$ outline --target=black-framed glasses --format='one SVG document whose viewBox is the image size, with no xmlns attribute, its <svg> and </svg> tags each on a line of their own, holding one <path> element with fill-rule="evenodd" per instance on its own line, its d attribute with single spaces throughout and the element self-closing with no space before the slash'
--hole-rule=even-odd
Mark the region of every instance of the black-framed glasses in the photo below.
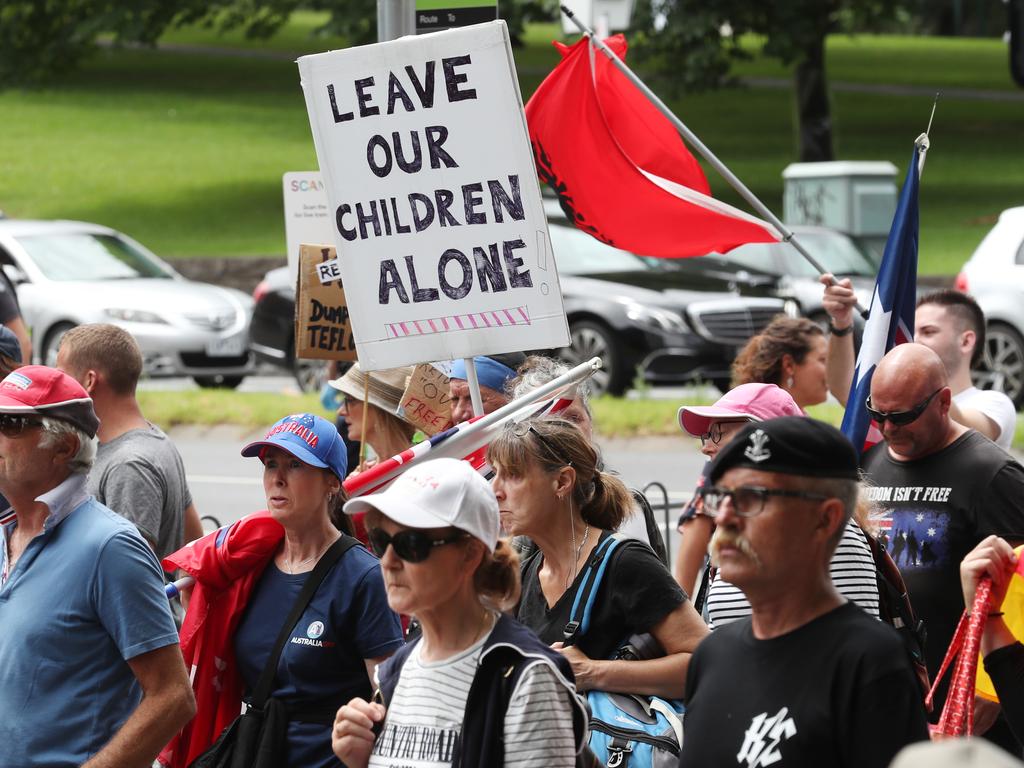
<svg viewBox="0 0 1024 768">
<path fill-rule="evenodd" d="M 380 528 L 370 528 L 367 533 L 368 538 L 371 548 L 378 558 L 382 558 L 390 545 L 393 547 L 395 554 L 404 561 L 415 563 L 423 562 L 429 557 L 434 548 L 454 543 L 469 536 L 466 532 L 458 531 L 444 538 L 434 539 L 422 531 L 412 529 L 402 530 L 392 536 Z"/>
<path fill-rule="evenodd" d="M 708 431 L 700 435 L 700 440 L 703 447 L 710 440 L 713 444 L 718 445 L 722 439 L 723 433 L 721 422 L 713 422 L 709 427 Z"/>
<path fill-rule="evenodd" d="M 352 397 L 349 395 L 345 394 L 342 399 L 342 403 L 346 409 L 346 410 L 350 409 L 353 405 L 362 403 L 361 399 Z"/>
<path fill-rule="evenodd" d="M 729 489 L 711 486 L 699 489 L 699 494 L 703 501 L 704 513 L 714 515 L 718 513 L 725 500 L 729 499 L 736 514 L 741 517 L 754 517 L 763 511 L 767 498 L 772 496 L 807 499 L 823 501 L 830 498 L 828 495 L 805 491 L 748 486 Z"/>
<path fill-rule="evenodd" d="M 10 414 L 0 414 L 0 433 L 9 438 L 16 438 L 21 436 L 26 428 L 33 428 L 43 426 L 41 420 L 22 415 Z"/>
<path fill-rule="evenodd" d="M 884 421 L 888 421 L 895 426 L 904 426 L 913 422 L 921 416 L 933 399 L 945 387 L 940 387 L 918 404 L 907 410 L 903 411 L 887 412 L 879 411 L 873 408 L 870 394 L 866 400 L 866 409 L 871 418 L 881 425 Z"/>
<path fill-rule="evenodd" d="M 551 440 L 546 437 L 528 421 L 524 421 L 516 423 L 510 423 L 509 427 L 516 438 L 522 438 L 532 433 L 548 455 L 558 467 L 572 466 L 572 462 L 565 459 L 559 452 Z"/>
</svg>

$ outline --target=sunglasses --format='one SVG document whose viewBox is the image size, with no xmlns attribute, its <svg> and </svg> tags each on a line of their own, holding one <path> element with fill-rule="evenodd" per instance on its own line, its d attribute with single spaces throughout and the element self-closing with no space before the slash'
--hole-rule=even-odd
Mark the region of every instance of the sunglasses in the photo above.
<svg viewBox="0 0 1024 768">
<path fill-rule="evenodd" d="M 21 436 L 26 428 L 32 427 L 33 428 L 42 426 L 42 421 L 24 416 L 20 415 L 0 414 L 0 433 L 9 438 L 16 438 Z"/>
<path fill-rule="evenodd" d="M 905 426 L 917 420 L 927 408 L 932 400 L 944 387 L 940 387 L 919 403 L 910 409 L 904 411 L 888 412 L 879 411 L 873 408 L 870 394 L 866 400 L 866 409 L 871 418 L 880 425 L 886 421 L 895 426 Z"/>
<path fill-rule="evenodd" d="M 393 547 L 395 554 L 404 561 L 412 563 L 424 562 L 430 555 L 434 548 L 454 543 L 468 537 L 467 533 L 458 531 L 445 538 L 439 539 L 433 539 L 424 532 L 416 530 L 402 530 L 392 536 L 380 528 L 372 528 L 367 532 L 369 543 L 375 555 L 379 558 L 383 557 L 389 546 Z"/>
<path fill-rule="evenodd" d="M 554 464 L 559 467 L 568 466 L 572 466 L 572 462 L 563 458 L 551 440 L 545 436 L 539 431 L 528 421 L 517 422 L 519 423 L 512 422 L 505 428 L 510 429 L 514 437 L 521 439 L 532 433 L 538 442 L 551 459 L 554 459 Z"/>
</svg>

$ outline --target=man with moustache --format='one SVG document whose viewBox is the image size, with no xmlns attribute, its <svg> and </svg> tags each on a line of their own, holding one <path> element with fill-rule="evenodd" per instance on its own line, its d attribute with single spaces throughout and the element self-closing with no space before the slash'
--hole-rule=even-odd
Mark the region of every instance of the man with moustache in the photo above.
<svg viewBox="0 0 1024 768">
<path fill-rule="evenodd" d="M 739 587 L 751 604 L 751 616 L 716 630 L 696 648 L 688 669 L 686 691 L 686 735 L 680 760 L 681 767 L 740 765 L 746 768 L 794 766 L 884 768 L 904 745 L 928 738 L 924 709 L 909 660 L 895 631 L 840 596 L 830 578 L 830 560 L 856 505 L 858 489 L 857 456 L 851 445 L 838 430 L 809 418 L 785 417 L 746 425 L 717 456 L 709 469 L 709 483 L 701 490 L 705 511 L 715 515 L 716 530 L 710 551 L 725 580 Z"/>
</svg>

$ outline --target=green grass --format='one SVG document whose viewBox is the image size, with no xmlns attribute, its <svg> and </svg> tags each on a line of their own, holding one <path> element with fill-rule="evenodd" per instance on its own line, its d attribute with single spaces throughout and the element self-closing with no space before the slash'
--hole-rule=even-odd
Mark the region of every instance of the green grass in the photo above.
<svg viewBox="0 0 1024 768">
<path fill-rule="evenodd" d="M 0 208 L 12 216 L 95 220 L 125 230 L 161 254 L 174 257 L 282 255 L 284 248 L 281 177 L 285 171 L 312 169 L 316 163 L 296 67 L 289 57 L 342 45 L 344 40 L 312 36 L 322 16 L 303 12 L 270 41 L 248 41 L 239 33 L 224 35 L 201 29 L 176 30 L 164 38 L 169 43 L 265 51 L 267 58 L 140 50 L 103 50 L 79 71 L 40 91 L 0 91 Z M 1019 141 L 1024 132 L 1024 104 L 969 101 L 947 95 L 940 103 L 921 191 L 921 273 L 954 275 L 1002 209 L 1023 203 L 1024 173 Z M 781 170 L 796 157 L 792 97 L 786 89 L 750 88 L 684 97 L 670 102 L 674 109 L 772 209 L 781 212 Z M 866 36 L 830 39 L 828 66 L 833 81 L 1005 90 L 1012 87 L 1006 72 L 1005 48 L 1000 41 Z M 889 159 L 904 171 L 914 137 L 926 126 L 931 97 L 836 92 L 833 96 L 836 151 L 843 159 Z M 516 53 L 525 98 L 559 57 L 549 43 L 560 31 L 552 24 L 529 27 L 525 47 Z M 743 76 L 789 76 L 776 62 L 759 58 L 736 69 Z M 739 199 L 713 176 L 714 192 L 734 204 Z M 653 88 L 663 92 L 665 84 L 654 79 Z"/>
<path fill-rule="evenodd" d="M 208 389 L 195 391 L 139 391 L 138 399 L 146 418 L 164 428 L 171 428 L 182 425 L 213 426 L 227 424 L 250 429 L 266 428 L 289 413 L 308 412 L 318 414 L 324 413 L 316 394 L 241 393 L 225 389 Z"/>
</svg>

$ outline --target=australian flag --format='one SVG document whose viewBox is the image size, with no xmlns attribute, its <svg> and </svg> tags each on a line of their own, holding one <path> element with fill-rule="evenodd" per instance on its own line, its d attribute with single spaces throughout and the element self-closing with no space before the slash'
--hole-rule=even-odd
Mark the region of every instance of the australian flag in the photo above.
<svg viewBox="0 0 1024 768">
<path fill-rule="evenodd" d="M 919 230 L 918 204 L 920 147 L 916 145 L 900 195 L 897 209 L 891 227 L 871 302 L 841 430 L 860 451 L 881 440 L 865 409 L 873 373 L 879 361 L 893 346 L 913 340 Z"/>
</svg>

